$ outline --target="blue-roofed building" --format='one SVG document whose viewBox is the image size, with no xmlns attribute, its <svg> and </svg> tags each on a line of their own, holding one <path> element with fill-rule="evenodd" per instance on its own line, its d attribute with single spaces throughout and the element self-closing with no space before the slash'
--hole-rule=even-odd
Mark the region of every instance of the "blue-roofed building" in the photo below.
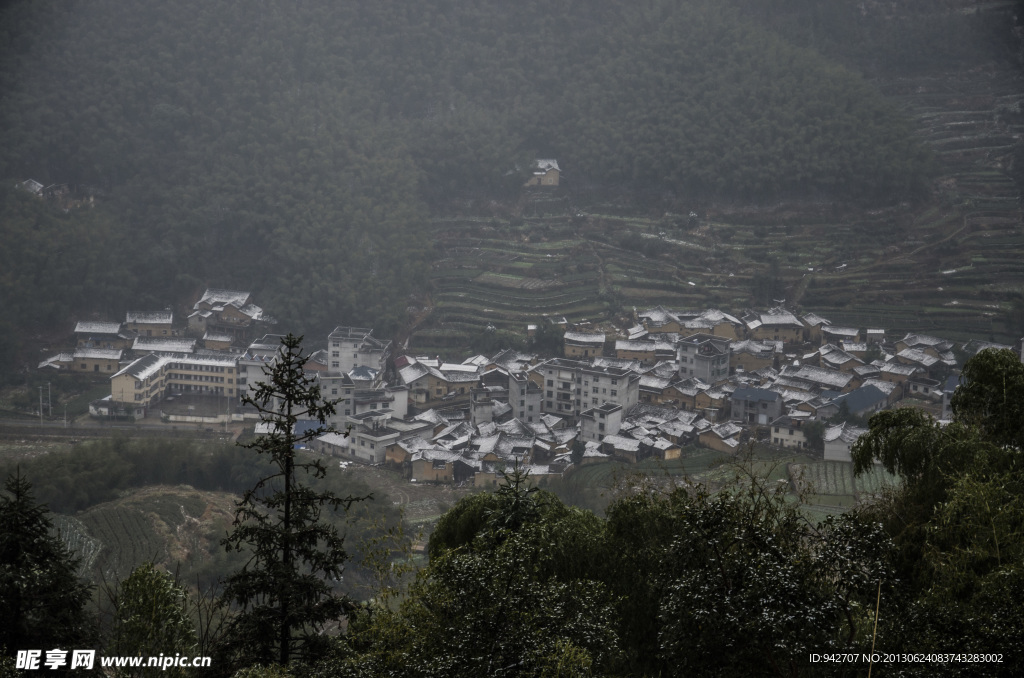
<svg viewBox="0 0 1024 678">
<path fill-rule="evenodd" d="M 833 403 L 840 407 L 845 403 L 849 414 L 856 416 L 866 416 L 885 408 L 887 404 L 887 395 L 875 386 L 870 385 L 861 387 L 835 398 Z"/>
</svg>

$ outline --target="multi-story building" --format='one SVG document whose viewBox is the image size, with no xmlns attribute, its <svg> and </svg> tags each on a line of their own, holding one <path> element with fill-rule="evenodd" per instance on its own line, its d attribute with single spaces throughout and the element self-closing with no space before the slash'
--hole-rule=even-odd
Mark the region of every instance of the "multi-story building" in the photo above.
<svg viewBox="0 0 1024 678">
<path fill-rule="evenodd" d="M 243 396 L 252 397 L 259 384 L 267 381 L 265 372 L 272 368 L 277 354 L 281 347 L 281 341 L 284 335 L 268 334 L 251 343 L 247 350 L 237 358 L 237 394 L 240 400 Z"/>
<path fill-rule="evenodd" d="M 236 397 L 238 391 L 236 358 L 227 356 L 195 355 L 159 355 L 152 353 L 135 361 L 111 377 L 111 393 L 113 401 L 148 408 L 170 395 L 183 394 L 194 394 Z"/>
<path fill-rule="evenodd" d="M 610 403 L 605 404 L 586 410 L 580 415 L 581 425 L 581 436 L 584 441 L 602 442 L 607 435 L 616 435 L 620 432 L 624 410 L 621 405 Z"/>
<path fill-rule="evenodd" d="M 373 329 L 339 326 L 328 335 L 328 374 L 340 374 L 347 373 L 357 367 L 365 366 L 377 370 L 384 370 L 391 346 L 391 341 L 382 341 L 372 337 Z"/>
<path fill-rule="evenodd" d="M 714 384 L 728 378 L 730 362 L 730 340 L 720 337 L 702 333 L 698 333 L 682 339 L 678 342 L 678 348 L 679 376 L 684 379 L 691 378 L 700 379 L 710 384 Z"/>
<path fill-rule="evenodd" d="M 528 378 L 527 373 L 515 372 L 509 375 L 509 384 L 508 395 L 513 417 L 527 423 L 532 423 L 539 420 L 543 410 L 542 400 L 543 396 L 542 388 Z"/>
<path fill-rule="evenodd" d="M 544 412 L 576 418 L 584 410 L 607 403 L 618 404 L 627 410 L 638 402 L 640 375 L 628 369 L 606 366 L 596 366 L 590 363 L 556 358 L 538 365 L 532 373 L 543 391 L 542 407 Z"/>
</svg>

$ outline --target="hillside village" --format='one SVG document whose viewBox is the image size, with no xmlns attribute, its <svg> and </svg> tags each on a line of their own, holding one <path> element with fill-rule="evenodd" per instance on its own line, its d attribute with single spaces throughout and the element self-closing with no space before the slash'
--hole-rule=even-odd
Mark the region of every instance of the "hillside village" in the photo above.
<svg viewBox="0 0 1024 678">
<path fill-rule="evenodd" d="M 942 419 L 949 417 L 949 401 L 963 360 L 986 348 L 1012 348 L 979 340 L 959 346 L 938 337 L 911 333 L 894 339 L 882 328 L 841 327 L 814 313 L 797 314 L 783 307 L 734 315 L 713 308 L 694 313 L 658 307 L 634 313 L 635 325 L 603 331 L 555 322 L 563 336 L 560 357 L 508 349 L 455 363 L 402 353 L 367 328 L 339 326 L 326 337 L 326 347 L 311 352 L 305 371 L 319 382 L 324 397 L 338 402 L 331 424 L 340 432 L 323 435 L 312 444 L 316 451 L 359 463 L 391 465 L 417 481 L 492 485 L 509 464 L 523 464 L 534 478 L 560 474 L 572 466 L 609 460 L 676 459 L 691 444 L 731 454 L 749 441 L 820 453 L 825 460 L 846 461 L 870 414 L 891 407 L 919 407 Z M 264 379 L 264 368 L 275 360 L 282 336 L 247 291 L 209 289 L 194 303 L 190 316 L 177 322 L 172 311 L 128 312 L 123 322 L 79 322 L 74 329 L 76 347 L 40 362 L 39 369 L 103 375 L 109 379 L 110 395 L 89 405 L 92 417 L 140 419 L 157 413 L 164 422 L 214 423 L 258 418 L 240 402 Z"/>
</svg>

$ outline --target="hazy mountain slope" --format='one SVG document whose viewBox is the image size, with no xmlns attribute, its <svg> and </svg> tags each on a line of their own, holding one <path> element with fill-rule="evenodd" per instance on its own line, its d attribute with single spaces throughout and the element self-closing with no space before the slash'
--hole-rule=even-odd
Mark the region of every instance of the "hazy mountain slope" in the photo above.
<svg viewBox="0 0 1024 678">
<path fill-rule="evenodd" d="M 910 195 L 921 188 L 927 159 L 902 119 L 858 76 L 761 28 L 751 14 L 712 2 L 524 1 L 513 5 L 492 0 L 234 2 L 97 0 L 86 2 L 13 2 L 0 11 L 0 175 L 10 185 L 29 176 L 46 184 L 66 183 L 102 197 L 93 215 L 72 211 L 57 225 L 43 207 L 6 197 L 2 225 L 11 272 L 0 279 L 0 295 L 23 300 L 15 324 L 47 324 L 66 312 L 120 314 L 127 307 L 178 304 L 206 284 L 247 287 L 287 326 L 317 332 L 336 322 L 372 322 L 387 332 L 401 323 L 407 292 L 423 286 L 427 266 L 419 229 L 429 205 L 456 195 L 515 196 L 531 157 L 559 157 L 569 185 L 679 199 L 757 200 L 814 197 L 883 201 Z M 26 273 L 36 258 L 28 248 L 64 242 L 64 232 L 80 233 L 91 222 L 75 252 L 96 263 L 88 269 L 56 257 L 59 275 Z M 76 290 L 53 309 L 53 284 L 36 284 L 34 275 L 76 282 Z"/>
</svg>

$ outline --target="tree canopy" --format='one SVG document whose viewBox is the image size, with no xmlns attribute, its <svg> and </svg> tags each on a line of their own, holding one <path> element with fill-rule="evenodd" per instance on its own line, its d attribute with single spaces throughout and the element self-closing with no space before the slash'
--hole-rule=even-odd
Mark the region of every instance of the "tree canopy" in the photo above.
<svg viewBox="0 0 1024 678">
<path fill-rule="evenodd" d="M 32 650 L 86 646 L 95 635 L 85 608 L 90 597 L 91 587 L 77 576 L 79 562 L 53 531 L 53 526 L 45 507 L 36 502 L 29 481 L 15 472 L 6 479 L 4 492 L 0 497 L 0 607 L 3 611 L 4 622 L 0 626 L 0 646 L 5 654 L 27 649 Z"/>
</svg>

